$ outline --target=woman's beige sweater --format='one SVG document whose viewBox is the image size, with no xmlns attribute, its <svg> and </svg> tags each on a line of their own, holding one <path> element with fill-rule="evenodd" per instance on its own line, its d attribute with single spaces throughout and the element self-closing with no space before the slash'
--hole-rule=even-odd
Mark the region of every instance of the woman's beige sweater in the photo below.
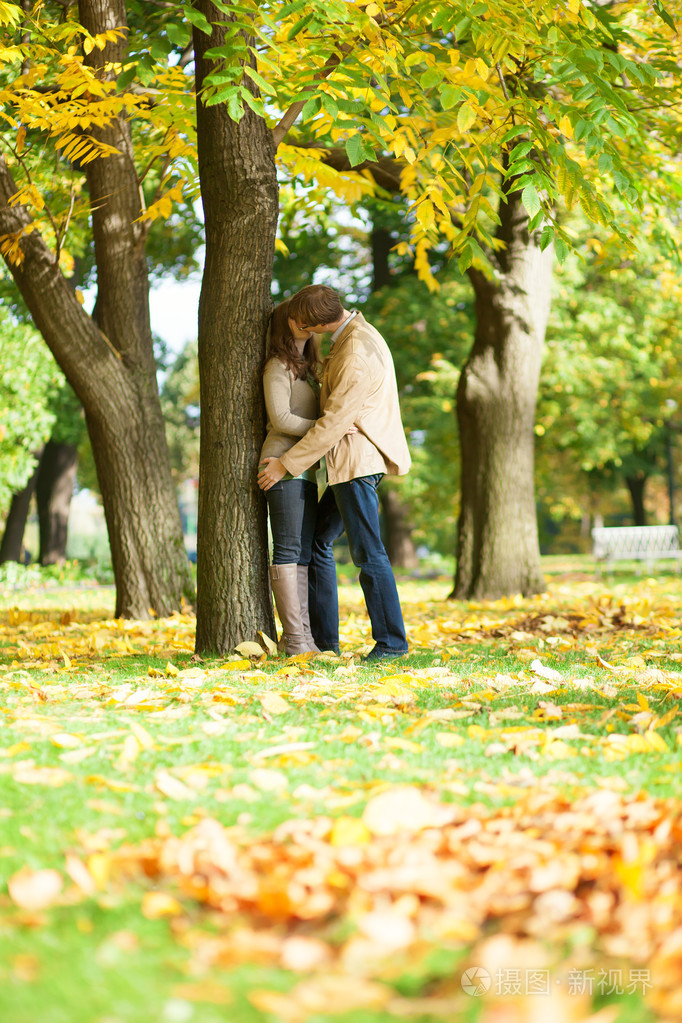
<svg viewBox="0 0 682 1023">
<path fill-rule="evenodd" d="M 291 448 L 315 424 L 319 412 L 317 395 L 307 380 L 296 379 L 293 373 L 287 369 L 278 357 L 273 357 L 266 364 L 263 376 L 263 384 L 267 416 L 267 432 L 260 456 L 261 460 L 265 457 L 279 457 Z"/>
</svg>

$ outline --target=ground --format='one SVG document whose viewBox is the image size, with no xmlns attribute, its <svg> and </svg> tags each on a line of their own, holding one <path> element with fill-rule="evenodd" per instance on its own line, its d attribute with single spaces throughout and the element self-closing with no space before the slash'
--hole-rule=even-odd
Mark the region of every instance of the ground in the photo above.
<svg viewBox="0 0 682 1023">
<path fill-rule="evenodd" d="M 109 589 L 19 584 L 0 601 L 0 874 L 0 1010 L 11 1023 L 304 1023 L 385 1023 L 396 1018 L 421 1021 L 652 1023 L 681 1017 L 682 925 L 680 758 L 682 752 L 681 577 L 664 571 L 651 580 L 626 573 L 602 580 L 580 567 L 548 561 L 546 594 L 478 605 L 445 601 L 449 579 L 400 581 L 411 654 L 402 661 L 364 667 L 359 658 L 372 644 L 359 588 L 350 580 L 342 586 L 342 656 L 283 658 L 247 647 L 221 659 L 194 659 L 192 616 L 140 622 L 112 621 L 113 594 Z"/>
</svg>

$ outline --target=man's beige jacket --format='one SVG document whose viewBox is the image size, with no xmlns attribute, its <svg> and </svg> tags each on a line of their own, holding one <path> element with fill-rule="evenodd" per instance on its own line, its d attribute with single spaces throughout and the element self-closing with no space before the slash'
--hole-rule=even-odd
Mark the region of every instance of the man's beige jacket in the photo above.
<svg viewBox="0 0 682 1023">
<path fill-rule="evenodd" d="M 331 485 L 374 474 L 404 475 L 409 471 L 411 461 L 401 420 L 394 366 L 390 350 L 379 332 L 358 313 L 350 321 L 337 338 L 324 365 L 320 402 L 321 416 L 304 437 L 279 458 L 291 476 L 297 476 L 325 455 L 328 479 Z M 347 431 L 354 424 L 360 432 L 347 435 Z"/>
</svg>

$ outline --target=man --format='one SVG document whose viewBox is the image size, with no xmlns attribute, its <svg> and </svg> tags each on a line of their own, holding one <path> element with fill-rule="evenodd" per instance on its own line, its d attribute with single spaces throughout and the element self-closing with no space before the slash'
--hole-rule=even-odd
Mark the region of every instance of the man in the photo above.
<svg viewBox="0 0 682 1023">
<path fill-rule="evenodd" d="M 331 351 L 325 362 L 320 399 L 320 417 L 302 439 L 279 458 L 266 458 L 257 479 L 260 487 L 266 491 L 288 472 L 295 478 L 325 455 L 329 485 L 321 498 L 309 572 L 311 628 L 317 647 L 339 651 L 337 580 L 332 544 L 346 530 L 352 561 L 360 571 L 359 576 L 371 622 L 375 646 L 364 660 L 400 657 L 408 651 L 404 623 L 393 572 L 380 536 L 377 488 L 384 474 L 405 475 L 412 464 L 401 420 L 393 360 L 384 338 L 356 311 L 346 311 L 336 291 L 320 284 L 303 288 L 289 300 L 289 317 L 300 329 L 331 334 Z M 348 433 L 353 424 L 358 431 Z"/>
</svg>

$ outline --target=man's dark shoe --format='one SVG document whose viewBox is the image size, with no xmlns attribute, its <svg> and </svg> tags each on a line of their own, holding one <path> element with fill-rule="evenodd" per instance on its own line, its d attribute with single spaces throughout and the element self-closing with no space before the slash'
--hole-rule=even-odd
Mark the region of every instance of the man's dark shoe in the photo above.
<svg viewBox="0 0 682 1023">
<path fill-rule="evenodd" d="M 362 662 L 374 662 L 391 659 L 396 659 L 408 656 L 409 650 L 400 651 L 388 650 L 375 647 L 367 655 L 362 658 Z"/>
</svg>

